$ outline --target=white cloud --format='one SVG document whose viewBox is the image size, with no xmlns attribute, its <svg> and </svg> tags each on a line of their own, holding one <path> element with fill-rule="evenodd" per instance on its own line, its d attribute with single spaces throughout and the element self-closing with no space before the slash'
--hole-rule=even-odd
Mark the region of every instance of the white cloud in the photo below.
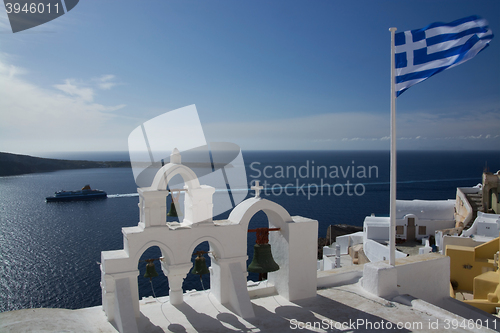
<svg viewBox="0 0 500 333">
<path fill-rule="evenodd" d="M 0 30 L 3 31 L 12 31 L 9 20 L 8 21 L 8 16 L 6 12 L 6 11 L 1 10 L 0 13 Z"/>
<path fill-rule="evenodd" d="M 115 77 L 114 75 L 110 75 L 108 74 L 109 75 L 104 75 L 97 79 L 94 80 L 98 82 L 97 83 L 98 87 L 103 90 L 108 90 L 115 86 L 117 83 L 111 81 L 113 81 Z"/>
<path fill-rule="evenodd" d="M 93 89 L 89 88 L 82 87 L 78 87 L 74 79 L 66 79 L 64 84 L 54 85 L 54 87 L 70 95 L 70 96 L 74 96 L 80 98 L 84 101 L 88 102 L 92 102 L 94 97 L 94 93 Z"/>
<path fill-rule="evenodd" d="M 306 117 L 274 120 L 254 120 L 247 122 L 225 122 L 204 124 L 204 130 L 209 141 L 230 141 L 238 144 L 245 149 L 388 149 L 390 125 L 388 115 L 364 112 L 346 112 L 310 116 Z M 433 149 L 432 143 L 447 138 L 451 141 L 476 140 L 482 140 L 488 142 L 499 137 L 486 136 L 482 133 L 500 132 L 500 114 L 494 110 L 476 111 L 472 112 L 449 112 L 443 115 L 435 111 L 399 114 L 397 121 L 398 141 L 407 149 L 420 148 Z"/>
<path fill-rule="evenodd" d="M 122 148 L 126 148 L 126 139 L 132 126 L 124 126 L 124 118 L 112 113 L 126 106 L 122 104 L 108 106 L 94 102 L 94 90 L 72 79 L 66 79 L 63 84 L 57 84 L 47 87 L 40 87 L 29 82 L 29 77 L 26 70 L 10 65 L 0 58 L 0 120 L 0 151 L 20 152 L 78 150 L 95 150 L 110 149 L 111 142 L 116 143 L 118 137 L 124 143 Z M 26 74 L 21 77 L 20 73 Z"/>
<path fill-rule="evenodd" d="M 7 64 L 0 61 L 0 75 L 5 76 L 10 79 L 11 79 L 15 76 L 23 75 L 28 73 L 26 70 L 16 66 Z M 3 53 L 2 56 L 6 56 Z"/>
<path fill-rule="evenodd" d="M 128 135 L 140 122 L 136 119 L 126 119 L 113 112 L 123 108 L 124 104 L 104 105 L 96 102 L 98 89 L 107 90 L 116 85 L 116 77 L 110 74 L 102 75 L 86 81 L 61 78 L 61 82 L 45 87 L 32 84 L 27 70 L 14 66 L 1 59 L 6 57 L 0 52 L 0 151 L 24 152 L 28 149 L 34 151 L 127 149 L 126 144 Z M 240 145 L 244 149 L 389 149 L 389 114 L 357 112 L 341 112 L 282 119 L 256 119 L 250 116 L 248 121 L 208 123 L 202 125 L 208 141 L 229 141 Z M 465 109 L 455 111 L 445 110 L 436 110 L 400 113 L 397 119 L 398 148 L 445 149 L 452 146 L 458 149 L 465 147 L 475 149 L 478 143 L 483 149 L 485 143 L 494 148 L 500 143 L 500 109 L 494 104 L 469 111 Z"/>
</svg>

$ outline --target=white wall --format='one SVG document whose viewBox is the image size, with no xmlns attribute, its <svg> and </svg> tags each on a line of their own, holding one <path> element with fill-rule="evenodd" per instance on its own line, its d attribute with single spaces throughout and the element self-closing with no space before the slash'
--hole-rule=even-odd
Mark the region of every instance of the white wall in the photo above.
<svg viewBox="0 0 500 333">
<path fill-rule="evenodd" d="M 363 250 L 368 259 L 372 262 L 384 261 L 389 259 L 389 255 L 390 251 L 388 247 L 377 242 L 369 239 L 364 242 L 363 246 Z M 407 256 L 407 254 L 401 252 L 396 250 L 396 259 L 403 258 Z"/>
<path fill-rule="evenodd" d="M 498 237 L 499 233 L 498 225 L 496 223 L 488 222 L 485 222 L 478 224 L 477 233 L 478 235 L 490 237 Z"/>
<path fill-rule="evenodd" d="M 449 297 L 450 263 L 450 258 L 439 254 L 433 253 L 403 258 L 396 261 L 396 266 L 392 266 L 382 262 L 368 263 L 364 265 L 363 276 L 361 283 L 362 287 L 369 292 L 378 296 L 391 299 L 398 294 L 403 295 L 407 294 L 433 304 L 437 304 L 442 300 Z"/>
<path fill-rule="evenodd" d="M 403 219 L 405 215 L 411 214 L 422 220 L 454 220 L 455 206 L 455 199 L 451 200 L 397 200 L 396 205 L 396 219 Z"/>
<path fill-rule="evenodd" d="M 437 254 L 424 254 L 426 255 L 409 257 L 397 262 L 396 268 L 397 272 L 397 283 L 399 287 L 397 288 L 399 295 L 408 294 L 433 304 L 437 303 L 445 297 L 449 297 L 450 265 L 450 258 Z M 428 259 L 418 261 L 419 257 Z"/>
<path fill-rule="evenodd" d="M 363 242 L 369 239 L 377 241 L 385 241 L 389 239 L 389 217 L 375 217 L 369 216 L 365 218 L 364 225 L 364 238 Z"/>
<path fill-rule="evenodd" d="M 476 219 L 471 227 L 463 232 L 461 236 L 464 237 L 469 237 L 474 234 L 491 237 L 498 237 L 500 229 L 500 214 L 491 214 L 480 212 L 478 212 Z M 496 224 L 496 234 L 495 229 L 493 224 Z M 481 225 L 485 223 L 487 225 Z M 487 227 L 491 227 L 488 230 Z"/>
<path fill-rule="evenodd" d="M 447 220 L 443 221 L 439 220 L 431 220 L 433 221 L 425 220 L 416 220 L 415 235 L 417 239 L 421 239 L 425 237 L 427 237 L 431 235 L 434 235 L 437 230 L 448 229 L 454 228 L 455 226 L 455 221 L 453 220 Z M 419 232 L 418 227 L 421 226 L 426 226 L 426 234 L 424 235 L 420 235 Z M 399 223 L 396 225 L 400 225 Z"/>
<path fill-rule="evenodd" d="M 331 270 L 335 268 L 335 255 L 323 255 L 323 269 L 324 271 Z"/>
<path fill-rule="evenodd" d="M 323 249 L 323 255 L 334 255 L 335 253 L 335 248 L 328 246 L 324 246 Z M 335 244 L 334 242 L 333 244 Z"/>
<path fill-rule="evenodd" d="M 340 244 L 340 252 L 343 256 L 343 254 L 348 254 L 348 248 L 355 245 L 363 243 L 363 239 L 364 233 L 362 231 L 354 233 L 340 236 L 336 237 L 336 244 Z M 332 251 L 331 253 L 325 253 L 324 251 L 324 254 L 335 254 L 335 249 L 331 247 Z"/>
<path fill-rule="evenodd" d="M 396 226 L 404 226 L 403 234 L 397 234 L 396 238 L 406 239 L 407 235 L 407 218 L 410 217 L 415 218 L 415 235 L 416 239 L 420 239 L 434 235 L 437 230 L 455 228 L 455 222 L 452 214 L 450 220 L 429 220 L 421 219 L 411 213 L 410 215 L 405 215 L 402 219 L 396 218 Z M 381 242 L 389 240 L 389 217 L 382 217 L 366 216 L 364 223 L 364 240 L 369 239 Z M 419 234 L 419 226 L 426 226 L 425 234 Z"/>
</svg>

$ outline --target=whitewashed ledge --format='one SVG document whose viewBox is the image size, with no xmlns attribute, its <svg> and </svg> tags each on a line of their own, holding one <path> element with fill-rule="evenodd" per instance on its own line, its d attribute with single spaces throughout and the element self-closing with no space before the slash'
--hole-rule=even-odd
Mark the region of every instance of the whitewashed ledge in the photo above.
<svg viewBox="0 0 500 333">
<path fill-rule="evenodd" d="M 408 327 L 394 332 L 438 332 L 451 331 L 446 329 L 446 323 L 455 320 L 462 321 L 464 318 L 419 299 L 415 299 L 408 296 L 399 296 L 392 300 L 387 300 L 373 295 L 365 291 L 358 282 L 336 284 L 350 278 L 358 279 L 363 266 L 353 266 L 325 272 L 318 272 L 318 284 L 335 282 L 336 286 L 318 288 L 317 297 L 291 302 L 273 292 L 273 287 L 263 283 L 249 286 L 249 293 L 253 295 L 251 301 L 256 317 L 249 319 L 244 319 L 233 314 L 231 310 L 218 303 L 210 291 L 191 291 L 184 294 L 184 304 L 172 305 L 167 297 L 154 298 L 150 297 L 140 301 L 141 314 L 137 321 L 140 332 L 155 333 L 170 332 L 296 332 L 301 325 L 317 325 L 303 331 L 312 332 L 350 331 L 357 332 L 381 332 L 387 330 L 373 329 L 366 325 L 382 325 L 402 323 Z M 59 309 L 29 309 L 0 313 L 0 332 L 117 332 L 116 328 L 108 322 L 101 306 L 75 310 Z M 452 332 L 496 332 L 485 327 L 474 329 L 464 329 L 459 327 Z M 359 323 L 359 326 L 341 327 L 342 323 L 353 325 Z M 430 323 L 438 325 L 429 328 Z"/>
<path fill-rule="evenodd" d="M 364 265 L 355 265 L 349 266 L 326 271 L 318 271 L 317 278 L 318 276 L 318 288 L 324 288 L 331 287 L 339 285 L 357 283 L 363 275 L 363 269 Z"/>
</svg>

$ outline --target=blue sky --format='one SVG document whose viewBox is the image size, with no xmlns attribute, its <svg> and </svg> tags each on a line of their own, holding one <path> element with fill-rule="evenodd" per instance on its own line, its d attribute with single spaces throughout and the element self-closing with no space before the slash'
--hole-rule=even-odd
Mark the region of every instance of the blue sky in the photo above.
<svg viewBox="0 0 500 333">
<path fill-rule="evenodd" d="M 82 0 L 72 11 L 46 24 L 13 35 L 5 11 L 0 13 L 0 151 L 31 154 L 55 151 L 126 151 L 129 133 L 142 123 L 165 112 L 196 103 L 207 141 L 226 141 L 238 144 L 245 150 L 256 149 L 355 150 L 389 149 L 390 91 L 390 26 L 402 31 L 421 28 L 433 22 L 449 22 L 471 15 L 478 15 L 486 19 L 496 36 L 488 47 L 475 58 L 412 87 L 397 99 L 398 149 L 435 149 L 446 150 L 477 149 L 500 150 L 500 7 L 498 0 L 366 1 L 308 0 L 258 1 L 210 0 L 197 1 L 133 0 Z"/>
</svg>

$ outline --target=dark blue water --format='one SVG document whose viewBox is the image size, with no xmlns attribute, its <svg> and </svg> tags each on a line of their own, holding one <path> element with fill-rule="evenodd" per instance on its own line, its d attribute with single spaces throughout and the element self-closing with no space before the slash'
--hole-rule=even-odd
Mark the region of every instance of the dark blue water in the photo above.
<svg viewBox="0 0 500 333">
<path fill-rule="evenodd" d="M 109 198 L 105 200 L 86 202 L 46 203 L 44 198 L 61 189 L 78 189 L 87 184 L 111 194 L 137 193 L 131 169 L 87 169 L 35 174 L 0 178 L 0 312 L 24 308 L 47 307 L 77 308 L 101 305 L 99 260 L 101 251 L 123 249 L 121 227 L 136 226 L 139 219 L 138 197 Z M 389 152 L 257 152 L 243 152 L 249 182 L 257 179 L 266 184 L 267 190 L 260 195 L 284 206 L 292 216 L 299 215 L 319 220 L 319 236 L 324 237 L 329 224 L 341 224 L 362 225 L 364 217 L 371 214 L 387 215 L 389 211 Z M 455 199 L 456 187 L 473 186 L 481 182 L 481 175 L 486 164 L 492 172 L 500 169 L 500 154 L 496 152 L 398 152 L 398 199 Z M 48 157 L 100 160 L 128 160 L 127 153 L 73 154 L 65 153 Z M 145 262 L 137 264 L 142 274 L 138 277 L 140 297 L 152 295 L 149 280 L 144 278 Z M 168 295 L 168 280 L 157 267 L 160 276 L 153 280 L 156 296 Z M 198 277 L 189 273 L 184 283 L 184 290 L 203 288 Z M 250 228 L 267 225 L 267 218 L 262 211 L 251 219 Z M 159 248 L 150 248 L 143 255 L 142 259 L 160 257 Z M 252 256 L 255 234 L 248 234 L 248 255 Z M 203 279 L 204 286 L 209 287 L 208 274 Z M 198 248 L 208 250 L 208 244 L 203 243 Z M 217 218 L 227 218 L 228 212 Z"/>
</svg>

